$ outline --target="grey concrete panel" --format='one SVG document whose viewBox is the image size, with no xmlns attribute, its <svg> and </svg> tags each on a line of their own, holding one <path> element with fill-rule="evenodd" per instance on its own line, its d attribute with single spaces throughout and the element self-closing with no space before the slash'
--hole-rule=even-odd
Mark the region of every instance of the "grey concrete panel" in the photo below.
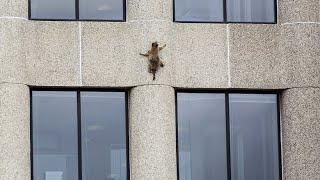
<svg viewBox="0 0 320 180">
<path fill-rule="evenodd" d="M 25 65 L 26 57 L 25 39 L 26 27 L 27 23 L 23 20 L 13 19 L 0 19 L 0 82 L 5 82 L 24 83 L 26 80 L 25 75 L 26 77 L 26 63 Z"/>
<path fill-rule="evenodd" d="M 172 38 L 173 45 L 172 54 L 172 61 L 174 64 L 174 86 L 178 87 L 199 88 L 224 88 L 228 86 L 228 71 L 227 48 L 227 32 L 226 25 L 212 24 L 178 24 L 174 24 L 174 32 Z"/>
<path fill-rule="evenodd" d="M 29 111 L 30 107 L 29 100 L 29 87 L 22 85 L 16 85 L 4 83 L 0 85 L 0 152 L 0 180 L 30 180 L 31 175 L 30 174 L 31 170 L 30 165 L 30 122 Z"/>
<path fill-rule="evenodd" d="M 279 4 L 279 14 L 279 22 L 282 23 L 307 22 L 320 22 L 320 4 L 319 0 L 295 0 L 297 1 L 289 0 L 280 0 L 278 4 Z"/>
<path fill-rule="evenodd" d="M 281 39 L 279 47 L 280 51 L 281 61 L 287 62 L 287 73 L 286 73 L 288 85 L 287 87 L 300 87 L 313 86 L 320 87 L 320 24 L 295 24 L 293 25 L 282 25 L 281 32 Z"/>
<path fill-rule="evenodd" d="M 8 16 L 13 17 L 20 17 L 27 18 L 28 16 L 28 0 L 1 0 L 0 3 L 0 17 Z"/>
<path fill-rule="evenodd" d="M 129 0 L 131 1 L 127 1 L 127 19 L 129 22 L 132 21 L 138 21 L 149 20 L 147 21 L 154 20 L 161 20 L 172 21 L 173 17 L 173 13 L 172 6 L 173 4 L 171 0 L 154 0 L 150 1 L 142 0 Z"/>
<path fill-rule="evenodd" d="M 171 61 L 171 53 L 172 46 L 170 38 L 171 30 L 170 23 L 162 22 L 147 22 L 125 23 L 83 23 L 82 37 L 83 41 L 82 45 L 83 77 L 83 85 L 102 86 L 114 86 L 118 87 L 139 85 L 144 84 L 170 84 L 172 80 L 172 72 L 173 64 Z M 160 68 L 156 75 L 156 80 L 152 81 L 152 74 L 148 73 L 148 63 L 147 58 L 138 54 L 147 52 L 151 47 L 151 42 L 158 41 L 160 45 L 167 44 L 167 46 L 160 54 L 161 58 L 165 61 L 165 68 Z"/>
<path fill-rule="evenodd" d="M 28 31 L 28 37 L 27 44 L 28 48 L 27 57 L 27 65 L 29 84 L 41 86 L 72 86 L 79 85 L 80 81 L 80 51 L 79 46 L 80 42 L 79 37 L 79 28 L 77 22 L 53 22 L 33 21 L 29 24 Z"/>
<path fill-rule="evenodd" d="M 233 88 L 259 88 L 274 89 L 286 87 L 286 77 L 287 69 L 286 67 L 289 62 L 281 59 L 279 53 L 280 28 L 276 25 L 247 25 L 249 24 L 239 25 L 234 24 L 230 26 L 230 52 L 231 84 Z"/>
<path fill-rule="evenodd" d="M 320 178 L 320 130 L 320 88 L 294 88 L 296 89 L 291 89 L 284 92 L 282 100 L 282 127 L 283 161 L 284 178 L 288 180 L 315 180 Z"/>
<path fill-rule="evenodd" d="M 145 86 L 140 86 L 132 89 L 130 96 L 129 140 L 130 144 L 130 163 L 131 179 L 134 180 L 176 180 L 177 176 L 176 159 L 175 108 L 175 96 L 173 87 L 154 85 L 147 85 Z"/>
</svg>

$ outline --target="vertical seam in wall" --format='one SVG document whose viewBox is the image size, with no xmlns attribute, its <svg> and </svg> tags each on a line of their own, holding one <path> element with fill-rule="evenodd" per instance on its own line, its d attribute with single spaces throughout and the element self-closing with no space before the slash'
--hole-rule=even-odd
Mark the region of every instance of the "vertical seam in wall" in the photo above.
<svg viewBox="0 0 320 180">
<path fill-rule="evenodd" d="M 81 23 L 80 21 L 78 25 L 79 33 L 79 85 L 82 86 L 82 30 Z"/>
<path fill-rule="evenodd" d="M 229 24 L 227 24 L 226 32 L 227 34 L 227 62 L 228 68 L 227 66 L 228 70 L 228 87 L 231 88 L 231 71 L 230 67 L 231 69 L 230 60 L 230 33 Z"/>
</svg>

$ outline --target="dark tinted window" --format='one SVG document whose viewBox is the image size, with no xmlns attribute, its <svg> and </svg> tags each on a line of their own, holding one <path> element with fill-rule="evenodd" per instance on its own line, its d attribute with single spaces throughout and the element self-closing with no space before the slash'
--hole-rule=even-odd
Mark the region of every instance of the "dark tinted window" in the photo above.
<svg viewBox="0 0 320 180">
<path fill-rule="evenodd" d="M 277 99 L 276 95 L 268 94 L 263 95 L 259 94 L 230 94 L 230 121 L 231 143 L 231 153 L 232 175 L 233 179 L 242 180 L 279 180 L 279 156 L 278 148 Z"/>
<path fill-rule="evenodd" d="M 206 22 L 215 21 L 219 22 L 223 21 L 223 0 L 175 0 L 175 21 L 202 21 Z"/>
<path fill-rule="evenodd" d="M 180 180 L 205 180 L 209 179 L 228 180 L 228 176 L 235 180 L 280 180 L 280 171 L 279 132 L 277 94 L 262 94 L 196 93 L 191 93 L 177 92 L 177 129 L 179 177 Z"/>
<path fill-rule="evenodd" d="M 80 0 L 79 3 L 80 3 L 79 12 L 80 19 L 87 19 L 106 20 L 104 19 L 111 20 L 122 20 L 123 18 L 123 0 Z"/>
<path fill-rule="evenodd" d="M 121 21 L 125 20 L 125 0 L 30 0 L 30 10 L 29 14 L 31 19 L 54 20 L 100 20 L 117 21 Z"/>
<path fill-rule="evenodd" d="M 177 22 L 223 22 L 227 23 L 229 22 L 254 23 L 272 23 L 276 22 L 276 7 L 275 0 L 174 0 L 174 20 Z"/>
<path fill-rule="evenodd" d="M 42 91 L 40 92 L 33 92 L 32 99 L 32 105 L 33 150 L 33 172 L 34 180 L 53 179 L 59 179 L 78 180 L 78 162 L 77 117 L 77 101 L 75 92 L 50 92 Z"/>
<path fill-rule="evenodd" d="M 82 92 L 81 97 L 82 139 L 83 139 L 82 143 L 83 175 L 83 180 L 105 180 L 109 179 L 122 180 L 127 180 L 127 169 L 126 164 L 127 158 L 126 149 L 126 127 L 125 92 Z"/>
<path fill-rule="evenodd" d="M 274 22 L 275 20 L 274 14 L 275 1 L 273 0 L 227 0 L 227 5 L 228 21 L 235 22 Z"/>
<path fill-rule="evenodd" d="M 75 19 L 76 14 L 75 7 L 75 0 L 30 0 L 31 4 L 31 18 L 40 19 Z"/>
<path fill-rule="evenodd" d="M 33 180 L 79 180 L 81 175 L 83 180 L 105 180 L 109 179 L 124 180 L 128 179 L 127 170 L 127 153 L 126 104 L 126 92 L 91 92 L 69 91 L 32 91 L 32 136 L 33 152 L 32 156 L 33 174 Z"/>
<path fill-rule="evenodd" d="M 181 180 L 203 180 L 216 179 L 220 180 L 227 179 L 227 162 L 226 139 L 225 102 L 225 94 L 209 94 L 179 93 L 177 97 L 178 109 L 178 125 L 179 171 L 179 176 Z"/>
</svg>

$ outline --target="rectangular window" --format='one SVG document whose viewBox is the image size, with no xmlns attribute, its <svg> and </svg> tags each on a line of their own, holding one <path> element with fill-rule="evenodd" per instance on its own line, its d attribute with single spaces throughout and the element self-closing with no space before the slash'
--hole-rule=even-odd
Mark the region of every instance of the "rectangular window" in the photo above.
<svg viewBox="0 0 320 180">
<path fill-rule="evenodd" d="M 201 94 L 195 93 L 178 93 L 177 97 L 178 99 L 177 103 L 178 113 L 178 132 L 179 160 L 179 164 L 180 180 L 205 180 L 209 179 L 216 180 L 214 179 L 220 180 L 227 179 L 226 127 L 225 117 L 225 98 L 224 94 L 209 94 L 205 93 Z"/>
<path fill-rule="evenodd" d="M 120 92 L 68 91 L 48 91 L 36 90 L 32 92 L 32 121 L 31 125 L 32 129 L 32 168 L 33 180 L 52 179 L 84 180 L 99 179 L 107 179 L 128 180 L 128 153 L 127 130 L 127 113 L 126 92 Z"/>
<path fill-rule="evenodd" d="M 276 0 L 174 0 L 174 22 L 199 22 L 236 23 L 276 23 Z"/>
<path fill-rule="evenodd" d="M 36 20 L 83 20 L 118 21 L 125 21 L 126 0 L 29 0 L 29 19 Z"/>
<path fill-rule="evenodd" d="M 176 21 L 180 21 L 205 22 L 222 22 L 223 20 L 223 0 L 175 0 L 175 19 Z"/>
<path fill-rule="evenodd" d="M 281 180 L 280 169 L 280 153 L 279 123 L 277 94 L 233 93 L 226 93 L 190 92 L 182 91 L 177 93 L 177 132 L 178 174 L 180 180 L 214 179 L 225 180 L 235 179 L 236 180 Z"/>
</svg>

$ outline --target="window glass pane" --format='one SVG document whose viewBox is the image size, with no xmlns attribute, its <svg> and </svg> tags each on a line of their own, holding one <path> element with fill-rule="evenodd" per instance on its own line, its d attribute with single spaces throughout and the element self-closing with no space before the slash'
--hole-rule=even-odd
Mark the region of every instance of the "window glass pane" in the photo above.
<svg viewBox="0 0 320 180">
<path fill-rule="evenodd" d="M 178 119 L 178 138 L 179 160 L 179 178 L 182 180 L 227 180 L 226 137 L 226 128 L 225 105 L 225 94 L 187 93 L 178 93 L 177 97 Z"/>
<path fill-rule="evenodd" d="M 221 22 L 223 21 L 223 0 L 174 0 L 175 2 L 175 21 L 194 21 L 194 22 L 198 21 L 208 22 L 212 21 Z"/>
<path fill-rule="evenodd" d="M 88 19 L 107 20 L 123 20 L 123 9 L 124 3 L 123 5 L 123 0 L 81 0 L 79 1 L 80 5 L 80 15 L 80 19 Z"/>
<path fill-rule="evenodd" d="M 31 18 L 40 19 L 75 19 L 75 0 L 30 0 L 31 4 Z"/>
<path fill-rule="evenodd" d="M 82 134 L 82 152 L 83 180 L 126 180 L 127 176 L 126 131 L 126 111 L 125 104 L 126 106 L 125 93 L 123 92 L 81 92 L 81 102 Z"/>
<path fill-rule="evenodd" d="M 278 138 L 277 111 L 277 96 L 273 94 L 230 94 L 230 124 L 231 140 L 230 144 L 231 148 L 231 161 L 232 179 L 241 180 L 279 180 Z"/>
<path fill-rule="evenodd" d="M 275 0 L 227 0 L 227 13 L 228 21 L 231 22 L 274 22 L 275 20 L 275 16 L 274 9 L 275 3 L 274 5 Z"/>
<path fill-rule="evenodd" d="M 77 141 L 78 143 L 77 134 L 77 107 L 76 92 L 57 92 L 33 91 L 32 96 L 32 115 L 33 151 L 33 172 L 34 180 L 62 179 L 73 180 L 78 180 L 78 148 Z"/>
</svg>

